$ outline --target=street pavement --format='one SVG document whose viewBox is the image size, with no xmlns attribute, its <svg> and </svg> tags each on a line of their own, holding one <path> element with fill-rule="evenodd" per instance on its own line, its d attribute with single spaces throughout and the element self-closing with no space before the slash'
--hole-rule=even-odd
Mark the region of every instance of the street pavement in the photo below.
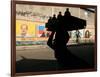
<svg viewBox="0 0 100 77">
<path fill-rule="evenodd" d="M 16 46 L 16 72 L 26 72 L 41 71 L 56 70 L 57 70 L 58 66 L 58 64 L 54 56 L 54 51 L 46 45 L 35 45 L 31 46 Z M 75 45 L 77 44 L 73 45 L 68 45 L 68 49 L 69 49 L 71 53 L 77 56 L 81 59 L 85 60 L 88 64 L 93 65 L 94 65 L 95 48 L 95 45 L 92 43 L 88 43 L 90 44 L 83 44 Z"/>
</svg>

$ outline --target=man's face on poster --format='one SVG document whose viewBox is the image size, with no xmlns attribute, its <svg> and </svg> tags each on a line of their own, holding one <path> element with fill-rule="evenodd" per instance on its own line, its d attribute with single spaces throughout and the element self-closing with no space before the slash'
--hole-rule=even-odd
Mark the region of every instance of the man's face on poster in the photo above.
<svg viewBox="0 0 100 77">
<path fill-rule="evenodd" d="M 21 35 L 25 35 L 24 36 L 27 34 L 28 26 L 26 24 L 22 24 L 24 25 L 21 25 Z"/>
</svg>

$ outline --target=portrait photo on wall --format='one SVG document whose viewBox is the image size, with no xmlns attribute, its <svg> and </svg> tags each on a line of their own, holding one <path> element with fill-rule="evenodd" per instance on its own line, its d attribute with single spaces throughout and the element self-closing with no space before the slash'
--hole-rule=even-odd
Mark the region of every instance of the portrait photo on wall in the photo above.
<svg viewBox="0 0 100 77">
<path fill-rule="evenodd" d="M 12 1 L 12 49 L 12 75 L 27 75 L 24 73 L 31 74 L 47 74 L 75 72 L 95 71 L 97 70 L 96 56 L 97 38 L 97 33 L 96 35 L 97 27 L 97 20 L 96 22 L 97 16 L 97 6 L 89 5 L 82 5 L 68 4 L 52 3 L 38 2 L 18 1 Z"/>
</svg>

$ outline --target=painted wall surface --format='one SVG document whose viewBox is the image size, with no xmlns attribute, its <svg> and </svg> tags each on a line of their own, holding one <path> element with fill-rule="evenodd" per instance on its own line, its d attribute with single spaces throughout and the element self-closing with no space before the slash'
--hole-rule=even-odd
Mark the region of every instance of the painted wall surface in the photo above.
<svg viewBox="0 0 100 77">
<path fill-rule="evenodd" d="M 79 30 L 81 39 L 82 41 L 86 40 L 90 40 L 90 41 L 94 42 L 95 38 L 94 39 L 95 35 L 95 13 L 85 10 L 81 8 L 71 7 L 63 7 L 51 6 L 47 6 L 33 5 L 29 5 L 17 4 L 16 7 L 16 41 L 47 41 L 47 34 L 48 32 L 46 31 L 45 24 L 48 20 L 50 16 L 53 16 L 53 14 L 56 14 L 56 18 L 60 11 L 61 13 L 62 11 L 62 15 L 64 15 L 64 13 L 66 10 L 66 8 L 69 8 L 69 10 L 71 13 L 71 15 L 82 19 L 85 19 L 87 23 L 86 28 L 86 29 Z M 76 31 L 70 31 L 71 35 L 70 33 L 70 38 L 71 36 L 69 43 L 71 43 L 75 41 L 76 37 Z M 27 26 L 27 30 L 25 29 L 23 29 L 23 25 L 26 25 Z M 87 31 L 89 32 L 88 35 L 89 33 L 89 38 L 86 37 Z M 42 29 L 42 30 L 39 28 L 40 26 Z M 41 38 L 36 38 L 39 37 Z M 24 40 L 23 38 L 24 36 Z M 43 38 L 44 36 L 44 40 Z"/>
</svg>

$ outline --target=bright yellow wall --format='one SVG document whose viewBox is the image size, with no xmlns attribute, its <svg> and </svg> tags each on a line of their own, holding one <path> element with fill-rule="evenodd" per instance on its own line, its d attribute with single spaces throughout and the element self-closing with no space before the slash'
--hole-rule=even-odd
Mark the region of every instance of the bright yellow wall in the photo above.
<svg viewBox="0 0 100 77">
<path fill-rule="evenodd" d="M 28 25 L 28 29 L 26 37 L 27 35 L 30 36 L 36 36 L 37 32 L 37 31 L 36 27 L 37 29 L 36 25 L 37 26 L 45 23 L 41 22 L 34 22 L 23 20 L 16 20 L 16 36 L 20 36 L 21 34 L 21 25 L 24 24 Z"/>
</svg>

